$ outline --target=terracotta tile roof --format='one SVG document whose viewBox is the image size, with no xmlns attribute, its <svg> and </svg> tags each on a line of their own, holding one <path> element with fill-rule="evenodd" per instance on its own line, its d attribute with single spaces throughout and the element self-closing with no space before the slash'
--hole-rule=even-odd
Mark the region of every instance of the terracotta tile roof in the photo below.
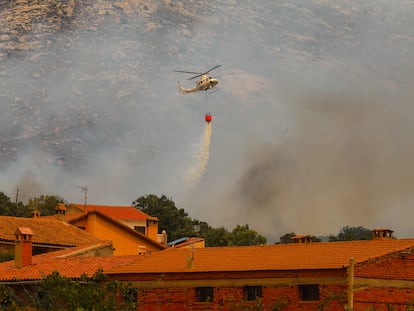
<svg viewBox="0 0 414 311">
<path fill-rule="evenodd" d="M 96 205 L 92 205 L 88 204 L 88 205 L 72 203 L 70 205 L 76 206 L 79 209 L 85 211 L 98 211 L 114 219 L 119 220 L 145 220 L 149 219 L 153 220 L 157 220 L 157 218 L 148 215 L 143 212 L 132 206 L 112 206 Z"/>
<path fill-rule="evenodd" d="M 82 251 L 86 246 L 41 254 L 32 257 L 32 265 L 21 268 L 15 268 L 15 264 L 14 260 L 6 262 L 0 263 L 0 282 L 14 282 L 39 280 L 57 270 L 61 275 L 66 277 L 77 278 L 84 274 L 91 276 L 100 268 L 104 269 L 108 269 L 121 266 L 126 264 L 130 264 L 140 259 L 140 256 L 118 256 L 96 257 L 81 257 Z M 88 246 L 88 248 L 95 247 L 95 248 L 104 247 L 111 242 L 102 242 L 98 245 Z"/>
<path fill-rule="evenodd" d="M 61 221 L 49 219 L 12 217 L 8 216 L 0 216 L 0 241 L 14 242 L 16 240 L 15 233 L 18 227 L 30 228 L 33 233 L 32 240 L 33 244 L 39 244 L 71 247 L 73 246 L 77 246 L 101 242 L 101 240 L 90 234 L 74 226 L 68 224 Z"/>
<path fill-rule="evenodd" d="M 82 212 L 84 211 L 77 213 L 71 213 L 65 214 L 63 221 L 70 223 L 72 220 L 80 218 L 82 218 L 85 214 L 86 216 L 88 212 Z M 56 215 L 50 215 L 46 216 L 41 216 L 38 218 L 36 219 L 42 219 L 57 220 L 57 219 Z"/>
<path fill-rule="evenodd" d="M 33 231 L 29 228 L 23 227 L 18 227 L 16 231 L 15 230 L 15 234 L 30 235 L 30 236 L 33 235 Z"/>
<path fill-rule="evenodd" d="M 67 222 L 71 224 L 77 223 L 75 222 L 84 218 L 88 218 L 89 215 L 94 214 L 98 215 L 98 216 L 103 218 L 110 222 L 111 222 L 120 228 L 125 232 L 127 232 L 132 235 L 149 243 L 161 250 L 167 248 L 163 245 L 162 245 L 156 241 L 151 239 L 140 232 L 137 231 L 133 229 L 119 221 L 99 211 L 97 211 L 93 210 L 88 212 L 76 214 L 73 215 L 77 215 Z"/>
<path fill-rule="evenodd" d="M 273 245 L 237 247 L 221 247 L 199 248 L 194 249 L 193 269 L 187 269 L 187 257 L 192 255 L 192 249 L 171 248 L 161 252 L 157 252 L 142 260 L 131 265 L 112 269 L 105 272 L 110 274 L 125 273 L 157 273 L 182 272 L 242 271 L 266 271 L 320 269 L 340 269 L 348 266 L 350 257 L 354 258 L 356 264 L 391 253 L 414 247 L 414 239 L 403 239 L 399 240 L 384 240 L 337 242 L 323 242 L 317 243 Z"/>
</svg>

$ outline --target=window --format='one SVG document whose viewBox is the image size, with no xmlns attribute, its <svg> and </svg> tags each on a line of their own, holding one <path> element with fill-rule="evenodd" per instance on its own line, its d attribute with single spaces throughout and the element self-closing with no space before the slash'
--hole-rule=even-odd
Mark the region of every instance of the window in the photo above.
<svg viewBox="0 0 414 311">
<path fill-rule="evenodd" d="M 299 289 L 302 302 L 303 301 L 318 301 L 319 299 L 319 285 L 317 284 L 311 284 L 309 285 L 299 285 Z"/>
<path fill-rule="evenodd" d="M 145 235 L 145 229 L 147 228 L 140 226 L 134 226 L 134 230 L 139 232 Z"/>
<path fill-rule="evenodd" d="M 200 302 L 209 302 L 213 301 L 213 291 L 214 293 L 213 287 L 197 287 L 196 289 L 196 293 L 197 301 Z"/>
<path fill-rule="evenodd" d="M 124 292 L 122 293 L 123 299 L 123 301 L 128 302 L 137 302 L 138 294 L 138 290 L 135 288 L 129 288 Z"/>
<path fill-rule="evenodd" d="M 244 293 L 245 299 L 249 301 L 253 301 L 257 299 L 258 298 L 262 297 L 262 286 L 245 286 L 244 289 Z"/>
</svg>

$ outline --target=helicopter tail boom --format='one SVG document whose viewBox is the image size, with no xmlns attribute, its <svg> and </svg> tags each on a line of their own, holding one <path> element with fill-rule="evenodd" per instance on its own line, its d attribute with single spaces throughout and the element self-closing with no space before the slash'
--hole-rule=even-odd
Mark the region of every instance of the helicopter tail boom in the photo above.
<svg viewBox="0 0 414 311">
<path fill-rule="evenodd" d="M 178 89 L 181 94 L 186 94 L 190 93 L 195 92 L 198 90 L 197 87 L 188 89 L 183 88 L 178 82 Z"/>
</svg>

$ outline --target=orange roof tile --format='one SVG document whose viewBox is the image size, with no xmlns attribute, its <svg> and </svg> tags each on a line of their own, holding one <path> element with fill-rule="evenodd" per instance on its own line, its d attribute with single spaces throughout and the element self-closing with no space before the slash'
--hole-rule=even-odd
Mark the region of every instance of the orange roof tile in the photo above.
<svg viewBox="0 0 414 311">
<path fill-rule="evenodd" d="M 114 206 L 94 205 L 88 204 L 88 205 L 72 203 L 70 205 L 75 206 L 81 210 L 86 211 L 98 211 L 114 219 L 119 220 L 145 220 L 149 219 L 154 220 L 158 218 L 150 216 L 143 212 L 132 206 Z"/>
<path fill-rule="evenodd" d="M 15 236 L 16 234 L 29 235 L 33 235 L 33 231 L 29 228 L 23 227 L 18 227 L 15 232 Z"/>
<path fill-rule="evenodd" d="M 72 220 L 80 218 L 85 215 L 87 215 L 88 212 L 82 212 L 84 211 L 77 213 L 66 213 L 63 219 L 61 218 L 57 219 L 57 215 L 40 216 L 39 218 L 35 218 L 38 219 L 42 219 L 57 220 L 64 221 L 70 223 Z"/>
<path fill-rule="evenodd" d="M 130 264 L 142 258 L 138 256 L 118 256 L 96 257 L 82 257 L 78 255 L 85 248 L 84 246 L 41 254 L 32 257 L 32 264 L 22 268 L 15 268 L 15 264 L 14 260 L 6 262 L 0 263 L 0 282 L 15 282 L 39 280 L 57 270 L 63 276 L 73 278 L 77 278 L 84 274 L 91 276 L 99 269 L 108 269 L 121 266 L 126 264 Z M 97 248 L 107 246 L 108 241 L 93 246 Z"/>
<path fill-rule="evenodd" d="M 189 249 L 171 248 L 164 251 L 154 253 L 149 257 L 130 265 L 111 269 L 104 272 L 109 274 L 140 273 L 199 272 L 226 271 L 268 271 L 291 270 L 322 269 L 340 269 L 348 266 L 351 257 L 358 263 L 399 251 L 409 248 L 414 247 L 414 239 L 402 239 L 400 240 L 382 240 L 339 242 L 324 242 L 300 244 L 288 244 L 238 247 L 217 247 Z M 187 258 L 193 254 L 194 258 L 192 269 L 187 269 Z"/>
<path fill-rule="evenodd" d="M 33 233 L 32 240 L 33 244 L 40 244 L 62 246 L 70 247 L 102 242 L 101 240 L 90 234 L 76 227 L 60 221 L 49 219 L 27 218 L 4 216 L 0 216 L 0 240 L 11 242 L 16 241 L 15 233 L 18 227 L 30 228 Z"/>
<path fill-rule="evenodd" d="M 77 214 L 73 214 L 77 217 L 73 217 L 68 223 L 72 224 L 79 220 L 83 218 L 87 218 L 90 214 L 95 214 L 99 216 L 116 225 L 126 232 L 146 241 L 151 244 L 155 246 L 161 250 L 167 248 L 163 245 L 162 245 L 156 241 L 151 239 L 145 235 L 133 229 L 119 221 L 110 217 L 102 212 L 93 210 L 93 211 L 86 212 Z"/>
</svg>

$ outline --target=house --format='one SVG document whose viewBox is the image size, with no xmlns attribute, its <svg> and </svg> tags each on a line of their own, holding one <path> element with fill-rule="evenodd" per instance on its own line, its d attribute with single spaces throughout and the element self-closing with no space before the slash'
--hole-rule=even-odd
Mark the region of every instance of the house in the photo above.
<svg viewBox="0 0 414 311">
<path fill-rule="evenodd" d="M 148 215 L 131 206 L 113 206 L 70 204 L 67 207 L 63 204 L 58 204 L 56 208 L 56 215 L 52 216 L 40 217 L 43 218 L 55 218 L 65 222 L 91 234 L 102 240 L 111 240 L 114 245 L 114 256 L 133 255 L 137 255 L 143 253 L 148 253 L 162 250 L 166 248 L 166 238 L 163 234 L 158 235 L 158 219 Z"/>
<path fill-rule="evenodd" d="M 90 233 L 103 240 L 112 240 L 114 247 L 114 256 L 133 255 L 137 255 L 143 253 L 149 253 L 165 249 L 165 245 L 149 238 L 140 232 L 135 230 L 121 222 L 116 220 L 105 214 L 97 210 L 92 210 L 80 214 L 76 217 L 71 218 L 68 223 L 72 225 L 83 229 L 87 232 Z"/>
<path fill-rule="evenodd" d="M 155 253 L 131 264 L 109 269 L 104 271 L 110 278 L 130 282 L 138 288 L 138 303 L 145 310 L 236 310 L 260 307 L 264 310 L 342 310 L 346 307 L 355 311 L 376 310 L 406 310 L 407 305 L 414 304 L 414 239 L 398 239 L 386 238 L 381 234 L 381 238 L 362 241 L 305 243 L 236 247 L 193 248 L 170 248 L 164 251 Z"/>
<path fill-rule="evenodd" d="M 0 216 L 0 253 L 9 257 L 12 258 L 14 253 L 14 248 L 16 239 L 15 234 L 16 228 L 21 227 L 31 228 L 33 235 L 33 240 L 32 242 L 33 254 L 39 254 L 52 251 L 95 243 L 101 243 L 100 239 L 76 227 L 63 222 L 52 219 L 30 218 L 26 218 L 6 216 Z"/>
<path fill-rule="evenodd" d="M 107 216 L 124 224 L 132 229 L 141 233 L 152 240 L 157 241 L 158 239 L 158 218 L 149 215 L 132 206 L 114 206 L 85 204 L 81 204 L 71 203 L 66 207 L 66 215 L 70 215 L 88 212 L 96 211 L 106 215 Z M 63 208 L 60 206 L 64 204 L 59 204 L 57 208 Z"/>
<path fill-rule="evenodd" d="M 96 273 L 99 269 L 107 269 L 125 264 L 130 264 L 139 259 L 139 256 L 122 256 L 120 257 L 112 256 L 113 247 L 110 241 L 98 241 L 84 245 L 36 255 L 32 255 L 32 244 L 35 239 L 35 233 L 31 228 L 25 227 L 17 227 L 14 233 L 15 251 L 15 260 L 0 263 L 0 285 L 20 285 L 33 284 L 40 281 L 46 276 L 51 274 L 56 271 L 62 276 L 76 279 L 84 275 L 91 276 Z"/>
</svg>

